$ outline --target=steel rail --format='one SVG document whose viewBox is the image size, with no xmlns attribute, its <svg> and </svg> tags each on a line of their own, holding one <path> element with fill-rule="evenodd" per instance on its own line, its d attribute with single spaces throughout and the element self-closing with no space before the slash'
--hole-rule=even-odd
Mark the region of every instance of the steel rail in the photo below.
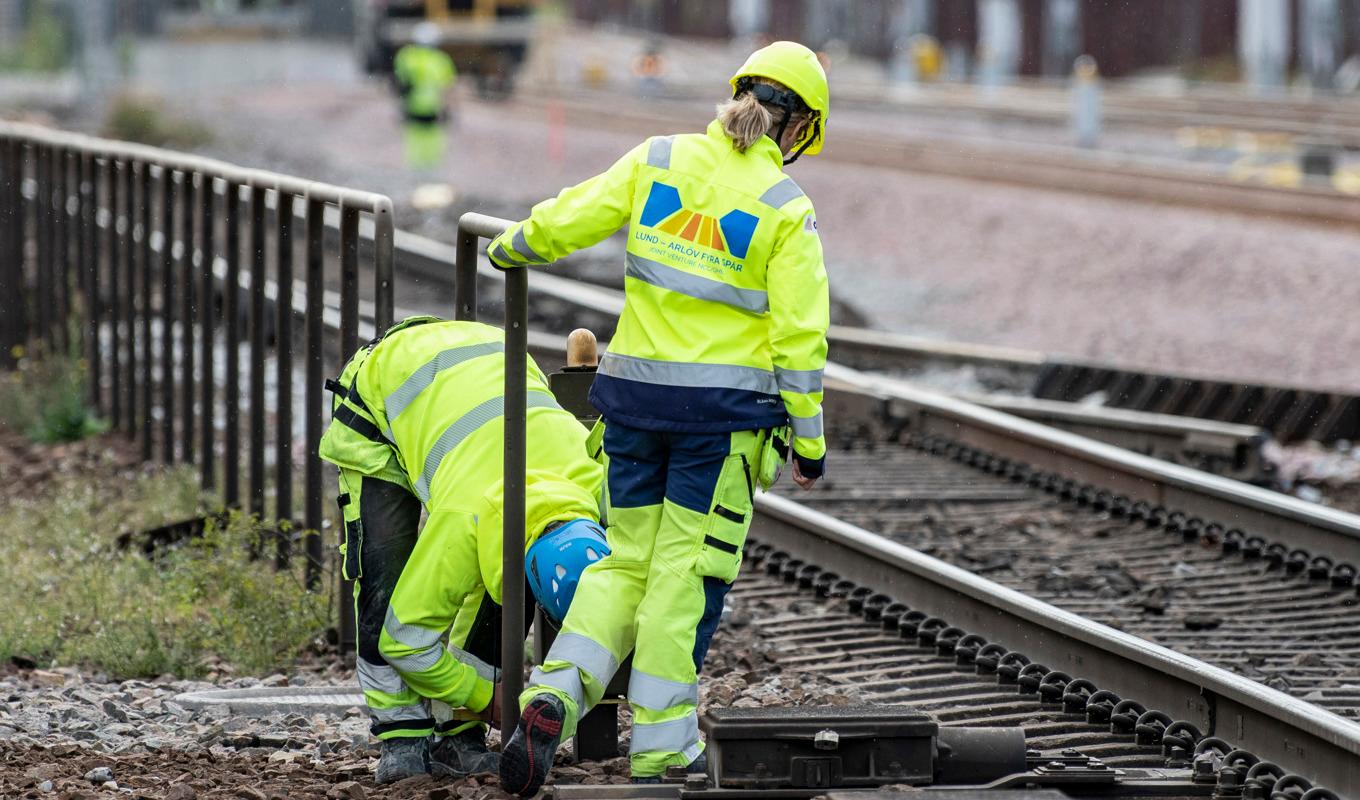
<svg viewBox="0 0 1360 800">
<path fill-rule="evenodd" d="M 828 387 L 878 398 L 886 402 L 888 415 L 906 423 L 912 433 L 923 436 L 939 436 L 998 457 L 1052 472 L 1065 479 L 1102 488 L 1171 511 L 1179 510 L 1206 523 L 1274 537 L 1292 546 L 1355 564 L 1360 563 L 1360 516 L 1313 504 L 1288 496 L 1152 458 L 933 392 L 894 378 L 864 373 L 830 363 L 827 368 Z"/>
<path fill-rule="evenodd" d="M 1093 681 L 1096 685 L 1190 723 L 1209 736 L 1217 736 L 1349 797 L 1360 797 L 1360 725 L 1229 672 L 1034 599 L 865 530 L 773 494 L 757 496 L 751 537 L 799 558 L 985 638 L 1006 643 L 1052 668 Z"/>
</svg>

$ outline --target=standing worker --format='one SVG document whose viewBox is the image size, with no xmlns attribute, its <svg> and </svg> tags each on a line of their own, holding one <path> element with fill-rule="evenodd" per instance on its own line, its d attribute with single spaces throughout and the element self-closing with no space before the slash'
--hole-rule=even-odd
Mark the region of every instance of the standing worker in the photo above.
<svg viewBox="0 0 1360 800">
<path fill-rule="evenodd" d="M 650 138 L 602 173 L 534 207 L 532 214 L 489 244 L 490 258 L 501 269 L 546 264 L 603 239 L 628 224 L 625 307 L 589 397 L 604 419 L 611 555 L 587 569 L 563 629 L 520 699 L 523 717 L 501 755 L 502 788 L 528 796 L 543 784 L 559 742 L 601 697 L 619 663 L 634 650 L 628 698 L 633 714 L 630 767 L 635 781 L 654 782 L 673 764 L 699 771 L 706 766 L 697 723 L 697 671 L 716 626 L 724 598 L 739 570 L 756 487 L 772 486 L 793 442 L 794 480 L 808 490 L 823 473 L 825 450 L 821 405 L 829 310 L 828 286 L 812 203 L 781 167 L 821 149 L 829 108 L 827 80 L 815 53 L 798 43 L 777 42 L 752 54 L 731 80 L 732 92 L 705 133 Z"/>
<path fill-rule="evenodd" d="M 439 26 L 432 22 L 421 22 L 414 27 L 411 43 L 404 46 L 396 53 L 394 64 L 394 78 L 401 97 L 404 122 L 404 135 L 408 166 L 418 170 L 433 170 L 441 165 L 445 150 L 445 126 L 448 121 L 447 95 L 454 86 L 457 75 L 452 59 L 440 47 L 441 36 Z"/>
<path fill-rule="evenodd" d="M 354 354 L 338 380 L 327 385 L 335 393 L 333 420 L 320 444 L 320 457 L 339 466 L 339 503 L 344 521 L 343 576 L 355 582 L 358 677 L 381 748 L 376 780 L 385 784 L 428 772 L 448 776 L 497 771 L 497 757 L 485 748 L 485 724 L 497 724 L 500 607 L 502 595 L 502 516 L 504 337 L 499 328 L 412 316 Z M 561 623 L 583 569 L 609 552 L 598 521 L 604 468 L 587 453 L 585 428 L 556 402 L 533 359 L 528 360 L 527 432 L 534 446 L 528 455 L 526 489 L 526 575 L 532 594 L 550 618 Z M 437 723 L 431 700 L 453 708 L 452 719 Z M 423 505 L 428 518 L 417 539 Z"/>
</svg>

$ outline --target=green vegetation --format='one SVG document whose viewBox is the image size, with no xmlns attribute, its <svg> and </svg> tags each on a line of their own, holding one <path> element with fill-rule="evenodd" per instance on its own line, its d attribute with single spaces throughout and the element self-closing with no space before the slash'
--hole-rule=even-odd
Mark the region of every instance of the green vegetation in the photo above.
<svg viewBox="0 0 1360 800">
<path fill-rule="evenodd" d="M 102 135 L 109 138 L 161 147 L 191 149 L 211 142 L 211 132 L 202 124 L 170 114 L 159 100 L 143 95 L 129 93 L 120 96 L 114 100 L 103 125 Z"/>
<path fill-rule="evenodd" d="M 20 432 L 37 442 L 50 443 L 73 441 L 107 430 L 107 423 L 97 418 L 86 402 L 86 371 L 82 361 L 72 358 L 55 356 L 39 359 L 21 358 L 18 368 L 0 376 L 0 427 L 7 427 Z"/>
<path fill-rule="evenodd" d="M 0 70 L 11 70 L 55 72 L 67 67 L 70 57 L 69 33 L 55 9 L 53 0 L 39 0 L 31 6 L 23 36 L 18 46 L 0 53 Z"/>
<path fill-rule="evenodd" d="M 59 478 L 36 495 L 0 504 L 0 530 L 7 531 L 5 580 L 0 582 L 0 607 L 10 609 L 0 627 L 0 659 L 27 658 L 41 665 L 78 665 L 101 670 L 116 678 L 173 674 L 183 677 L 201 676 L 223 660 L 242 674 L 263 674 L 285 669 L 326 631 L 333 611 L 330 592 L 305 592 L 301 566 L 277 573 L 266 562 L 250 562 L 249 547 L 262 534 L 258 525 L 240 517 L 198 539 L 170 548 L 153 560 L 112 547 L 118 532 L 143 529 L 190 517 L 202 503 L 192 469 L 165 472 L 122 474 L 117 479 L 70 476 Z"/>
</svg>

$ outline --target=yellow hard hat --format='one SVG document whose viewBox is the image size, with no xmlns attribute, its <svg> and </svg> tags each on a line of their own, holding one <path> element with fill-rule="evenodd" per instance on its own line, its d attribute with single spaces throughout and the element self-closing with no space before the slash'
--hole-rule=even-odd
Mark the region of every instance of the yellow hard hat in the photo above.
<svg viewBox="0 0 1360 800">
<path fill-rule="evenodd" d="M 814 118 L 803 137 L 795 146 L 795 151 L 812 155 L 820 152 L 829 115 L 829 90 L 825 71 L 815 53 L 803 45 L 790 41 L 777 41 L 752 53 L 730 80 L 735 95 L 739 90 L 738 82 L 745 77 L 761 77 L 777 81 L 792 90 L 813 112 Z"/>
</svg>

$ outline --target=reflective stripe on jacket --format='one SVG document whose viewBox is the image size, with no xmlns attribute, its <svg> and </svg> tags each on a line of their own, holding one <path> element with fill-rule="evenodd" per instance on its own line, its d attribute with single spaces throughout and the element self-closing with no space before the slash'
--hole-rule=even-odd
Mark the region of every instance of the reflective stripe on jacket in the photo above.
<svg viewBox="0 0 1360 800">
<path fill-rule="evenodd" d="M 717 432 L 792 425 L 796 454 L 817 461 L 825 455 L 821 406 L 829 310 L 828 286 L 813 206 L 794 181 L 783 174 L 781 152 L 768 136 L 740 154 L 716 120 L 705 133 L 655 137 L 638 146 L 604 172 L 534 207 L 530 218 L 512 227 L 489 245 L 489 256 L 501 267 L 545 264 L 594 244 L 628 224 L 625 307 L 590 397 L 607 418 L 641 429 L 689 432 Z"/>
</svg>

